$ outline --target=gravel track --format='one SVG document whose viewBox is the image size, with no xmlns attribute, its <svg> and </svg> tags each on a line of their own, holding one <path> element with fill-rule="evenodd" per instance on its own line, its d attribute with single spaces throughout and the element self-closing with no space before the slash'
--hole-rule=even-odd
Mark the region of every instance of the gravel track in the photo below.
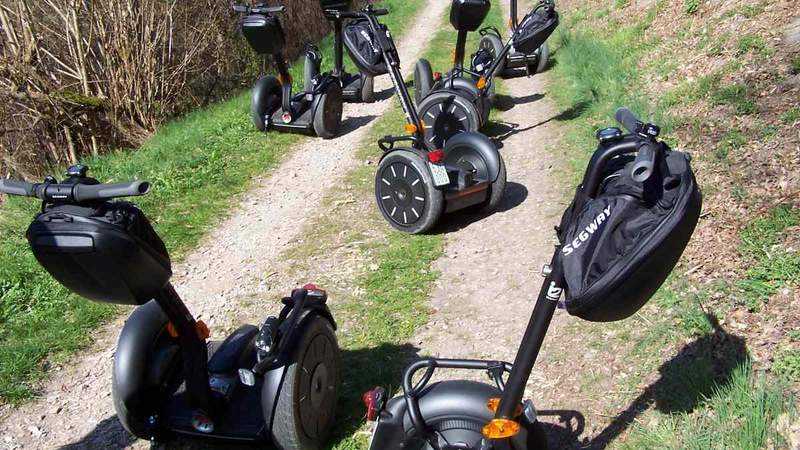
<svg viewBox="0 0 800 450">
<path fill-rule="evenodd" d="M 383 114 L 389 106 L 393 92 L 388 76 L 376 79 L 375 90 L 381 100 L 371 104 L 344 104 L 343 135 L 331 140 L 306 139 L 290 152 L 290 156 L 268 175 L 253 181 L 253 188 L 242 196 L 237 209 L 181 264 L 175 268 L 174 284 L 192 311 L 212 328 L 213 338 L 219 339 L 242 318 L 263 317 L 279 309 L 278 297 L 265 294 L 286 293 L 295 286 L 273 273 L 278 257 L 301 232 L 307 217 L 313 216 L 325 193 L 342 181 L 342 177 L 357 164 L 355 153 L 367 134 L 372 121 Z M 94 333 L 95 341 L 91 348 L 54 369 L 42 387 L 40 398 L 16 408 L 6 406 L 0 413 L 0 449 L 31 448 L 120 448 L 143 447 L 147 443 L 136 441 L 123 430 L 116 419 L 111 399 L 111 370 L 116 339 L 125 318 L 121 317 Z M 450 3 L 439 0 L 428 0 L 397 45 L 407 74 L 426 46 L 420 44 L 420 36 L 432 36 L 441 22 L 440 18 Z"/>
</svg>

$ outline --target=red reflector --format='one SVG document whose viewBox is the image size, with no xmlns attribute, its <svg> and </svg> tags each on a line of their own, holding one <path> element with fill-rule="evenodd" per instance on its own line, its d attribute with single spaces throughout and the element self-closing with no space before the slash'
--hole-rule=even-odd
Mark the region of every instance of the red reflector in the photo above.
<svg viewBox="0 0 800 450">
<path fill-rule="evenodd" d="M 428 152 L 428 157 L 429 161 L 436 164 L 442 162 L 444 159 L 444 151 L 440 149 L 439 149 Z"/>
<path fill-rule="evenodd" d="M 441 80 L 442 76 L 442 73 L 440 72 L 434 72 L 433 77 L 435 81 L 437 81 Z"/>
<path fill-rule="evenodd" d="M 311 283 L 307 283 L 307 284 L 303 286 L 303 289 L 310 291 L 313 290 L 318 290 L 317 286 L 315 284 Z"/>
<path fill-rule="evenodd" d="M 375 387 L 374 389 L 367 392 L 362 395 L 362 399 L 367 410 L 367 421 L 376 421 L 385 401 L 385 390 L 381 387 Z"/>
</svg>

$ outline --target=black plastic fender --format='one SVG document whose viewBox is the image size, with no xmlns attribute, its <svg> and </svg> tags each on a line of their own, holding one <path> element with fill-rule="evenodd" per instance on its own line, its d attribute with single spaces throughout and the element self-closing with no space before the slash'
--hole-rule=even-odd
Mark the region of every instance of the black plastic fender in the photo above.
<svg viewBox="0 0 800 450">
<path fill-rule="evenodd" d="M 285 378 L 287 367 L 293 359 L 297 341 L 302 337 L 300 333 L 296 333 L 291 341 L 289 341 L 286 345 L 282 345 L 283 349 L 279 359 L 284 364 L 269 370 L 264 374 L 261 395 L 261 401 L 263 416 L 268 429 L 272 429 L 274 414 L 277 404 L 280 390 L 283 384 Z M 315 317 L 322 317 L 329 321 L 335 331 L 337 326 L 333 317 L 326 304 L 321 307 L 307 310 L 299 320 L 297 325 L 300 330 Z"/>
<path fill-rule="evenodd" d="M 457 77 L 453 78 L 445 77 L 436 84 L 433 89 L 453 89 L 461 91 L 464 91 L 463 96 L 476 104 L 481 95 L 481 92 L 473 80 L 462 77 Z"/>
<path fill-rule="evenodd" d="M 255 83 L 252 90 L 251 109 L 251 114 L 254 124 L 259 131 L 265 131 L 267 126 L 264 115 L 273 112 L 268 110 L 270 106 L 268 102 L 271 93 L 281 93 L 281 84 L 279 80 L 272 76 L 266 76 L 258 79 Z"/>
<path fill-rule="evenodd" d="M 337 77 L 332 74 L 328 73 L 318 78 L 319 82 L 318 83 L 313 91 L 314 99 L 312 105 L 312 118 L 316 115 L 317 110 L 321 101 L 322 94 L 326 92 L 330 84 L 335 83 L 339 84 L 341 87 L 341 80 Z"/>
<path fill-rule="evenodd" d="M 463 158 L 469 160 L 477 156 L 484 161 L 486 173 L 478 175 L 485 176 L 487 181 L 492 183 L 496 181 L 500 173 L 501 159 L 498 151 L 495 145 L 489 138 L 482 134 L 477 132 L 464 132 L 456 135 L 447 142 L 443 150 L 445 154 L 444 162 L 447 165 L 457 166 Z"/>
<path fill-rule="evenodd" d="M 120 421 L 127 430 L 133 434 L 142 437 L 143 427 L 148 417 L 158 413 L 167 397 L 160 394 L 158 386 L 163 380 L 157 379 L 170 364 L 180 357 L 177 345 L 169 352 L 170 348 L 156 349 L 155 344 L 169 322 L 168 318 L 155 301 L 150 301 L 134 310 L 126 322 L 120 335 L 114 357 L 112 380 L 112 397 Z M 164 360 L 153 361 L 154 356 L 161 356 Z M 158 355 L 154 355 L 155 350 L 161 350 Z"/>
<path fill-rule="evenodd" d="M 411 152 L 416 154 L 426 161 L 428 160 L 427 152 L 414 147 L 394 147 L 384 152 L 379 159 L 377 165 L 380 165 L 380 162 L 393 152 L 400 150 Z"/>
<path fill-rule="evenodd" d="M 494 386 L 473 381 L 459 380 L 450 380 L 431 384 L 420 393 L 419 400 L 420 410 L 427 424 L 433 428 L 443 428 L 449 430 L 443 432 L 451 443 L 460 441 L 469 444 L 474 444 L 481 439 L 481 428 L 495 416 L 487 407 L 488 399 L 498 398 L 503 394 Z M 407 403 L 402 395 L 388 401 L 386 406 L 380 415 L 370 446 L 370 450 L 411 450 L 430 447 L 420 440 L 407 412 Z M 523 416 L 518 419 L 524 431 L 511 440 L 506 448 L 525 450 L 539 450 L 535 448 L 528 449 L 528 431 L 534 427 Z"/>
</svg>

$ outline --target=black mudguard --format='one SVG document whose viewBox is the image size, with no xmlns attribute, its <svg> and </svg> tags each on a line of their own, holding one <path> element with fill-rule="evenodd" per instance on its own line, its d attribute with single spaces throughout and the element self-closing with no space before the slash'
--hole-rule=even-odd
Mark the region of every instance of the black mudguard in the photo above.
<svg viewBox="0 0 800 450">
<path fill-rule="evenodd" d="M 269 108 L 268 101 L 269 95 L 276 90 L 281 91 L 281 84 L 279 80 L 272 76 L 265 76 L 258 79 L 255 83 L 252 90 L 251 109 L 251 114 L 254 115 L 258 113 L 260 122 L 263 126 L 256 125 L 260 131 L 266 130 L 267 124 L 264 119 L 263 114 L 269 114 Z"/>
<path fill-rule="evenodd" d="M 481 92 L 477 87 L 476 83 L 470 79 L 462 77 L 456 77 L 452 79 L 448 77 L 443 78 L 434 85 L 434 90 L 445 89 L 454 89 L 458 91 L 462 91 L 462 95 L 477 105 L 478 100 L 481 96 Z"/>
<path fill-rule="evenodd" d="M 443 150 L 445 154 L 445 164 L 454 166 L 458 164 L 458 160 L 466 155 L 468 158 L 471 154 L 480 156 L 483 160 L 486 166 L 486 172 L 487 181 L 492 183 L 496 181 L 500 173 L 501 159 L 498 151 L 496 147 L 489 138 L 482 134 L 477 132 L 466 132 L 457 134 L 447 142 Z"/>
<path fill-rule="evenodd" d="M 120 335 L 114 357 L 112 391 L 113 400 L 120 420 L 125 428 L 141 438 L 142 427 L 148 417 L 159 413 L 167 397 L 158 389 L 166 370 L 180 360 L 180 353 L 177 345 L 169 345 L 162 348 L 156 348 L 159 336 L 163 333 L 169 321 L 159 305 L 153 300 L 134 310 L 126 322 Z"/>
<path fill-rule="evenodd" d="M 437 424 L 463 424 L 468 421 L 473 424 L 473 430 L 461 430 L 463 439 L 470 442 L 481 439 L 481 428 L 493 418 L 493 414 L 487 407 L 488 399 L 499 398 L 502 394 L 496 387 L 484 383 L 462 380 L 451 380 L 430 384 L 420 395 L 419 404 L 422 415 L 428 425 L 435 428 Z M 422 448 L 429 448 L 420 438 L 413 425 L 407 412 L 407 405 L 404 396 L 398 396 L 388 401 L 381 414 L 370 445 L 370 450 L 414 450 Z M 527 432 L 522 432 L 507 445 L 499 448 L 526 449 Z M 452 442 L 459 442 L 459 436 L 452 434 L 446 437 Z M 527 431 L 528 425 L 526 421 L 520 425 Z"/>
<path fill-rule="evenodd" d="M 268 429 L 272 429 L 274 414 L 277 404 L 280 392 L 286 373 L 288 365 L 293 361 L 294 356 L 294 350 L 297 346 L 296 341 L 303 337 L 299 334 L 295 334 L 294 338 L 286 345 L 279 359 L 283 364 L 268 371 L 264 374 L 261 395 L 261 402 L 264 419 Z M 308 310 L 300 319 L 297 326 L 300 330 L 313 320 L 313 318 L 319 316 L 324 318 L 329 321 L 335 331 L 337 327 L 335 321 L 327 306 Z"/>
<path fill-rule="evenodd" d="M 321 76 L 319 80 L 319 83 L 313 91 L 314 98 L 312 105 L 312 119 L 316 114 L 318 109 L 321 102 L 322 94 L 326 93 L 329 86 L 333 83 L 341 84 L 339 78 L 332 74 L 328 73 Z"/>
</svg>

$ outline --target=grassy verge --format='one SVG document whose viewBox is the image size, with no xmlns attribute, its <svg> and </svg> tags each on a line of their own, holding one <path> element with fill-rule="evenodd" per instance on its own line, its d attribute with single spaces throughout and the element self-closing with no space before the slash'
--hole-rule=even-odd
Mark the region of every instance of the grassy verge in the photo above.
<svg viewBox="0 0 800 450">
<path fill-rule="evenodd" d="M 641 313 L 620 324 L 603 324 L 603 328 L 577 324 L 572 331 L 586 335 L 591 347 L 599 349 L 615 348 L 622 356 L 615 360 L 635 361 L 633 372 L 619 378 L 630 389 L 621 403 L 632 405 L 615 419 L 615 424 L 626 423 L 611 434 L 613 439 L 630 427 L 632 431 L 619 445 L 624 448 L 763 448 L 781 442 L 776 433 L 779 416 L 796 412 L 785 380 L 799 381 L 800 355 L 795 341 L 776 353 L 770 374 L 765 374 L 763 362 L 755 369 L 744 337 L 725 331 L 730 325 L 747 326 L 726 318 L 739 304 L 755 312 L 782 289 L 797 287 L 800 275 L 798 252 L 784 243 L 786 232 L 799 224 L 797 208 L 778 205 L 739 229 L 737 255 L 745 267 L 738 279 L 711 279 L 701 285 L 689 281 L 682 266 Z M 645 14 L 635 14 L 635 20 L 605 19 L 615 9 L 628 8 L 628 2 L 619 2 L 599 15 L 582 3 L 561 18 L 549 91 L 564 110 L 556 119 L 565 125 L 567 154 L 573 168 L 572 178 L 578 181 L 595 146 L 594 133 L 598 128 L 613 125 L 613 111 L 619 106 L 629 106 L 642 117 L 661 125 L 666 140 L 673 144 L 695 142 L 708 135 L 708 119 L 684 111 L 703 111 L 699 106 L 729 110 L 737 123 L 751 123 L 760 109 L 753 86 L 746 83 L 725 81 L 743 66 L 740 61 L 719 65 L 709 74 L 678 83 L 661 92 L 651 84 L 676 70 L 673 53 L 659 52 L 665 45 L 658 33 L 648 31 L 656 18 L 670 5 L 663 0 L 654 2 Z M 710 150 L 694 149 L 695 162 L 709 174 L 709 167 L 727 169 L 752 139 L 769 139 L 768 127 L 755 136 L 748 130 L 724 124 L 717 145 Z M 760 40 L 752 37 L 736 41 L 737 51 L 757 61 L 772 54 Z M 729 174 L 730 187 L 701 182 L 709 199 L 729 187 L 733 195 L 747 196 L 748 183 Z M 698 51 L 721 53 L 719 37 L 709 37 Z M 791 108 L 779 120 L 789 124 L 794 118 Z M 604 413 L 614 413 L 613 401 L 606 400 Z M 597 20 L 609 20 L 610 26 L 597 26 Z M 678 39 L 685 32 L 676 24 Z"/>
<path fill-rule="evenodd" d="M 137 151 L 119 151 L 82 162 L 91 166 L 94 177 L 106 182 L 145 178 L 153 183 L 153 193 L 136 201 L 148 214 L 172 253 L 173 259 L 179 260 L 195 247 L 204 234 L 218 224 L 236 204 L 237 194 L 246 190 L 253 176 L 263 173 L 276 165 L 292 146 L 303 138 L 293 135 L 275 133 L 261 134 L 253 129 L 249 116 L 249 93 L 244 92 L 226 101 L 187 115 L 164 126 Z M 0 402 L 20 403 L 35 394 L 37 381 L 46 375 L 50 362 L 59 360 L 90 343 L 90 331 L 105 320 L 127 309 L 86 301 L 66 291 L 38 266 L 24 238 L 24 230 L 39 206 L 30 200 L 11 199 L 0 207 Z M 392 12 L 384 22 L 400 36 L 423 1 L 384 0 Z M 332 63 L 332 37 L 328 36 L 320 45 L 328 68 Z M 302 80 L 302 60 L 291 67 L 295 80 Z"/>
</svg>

